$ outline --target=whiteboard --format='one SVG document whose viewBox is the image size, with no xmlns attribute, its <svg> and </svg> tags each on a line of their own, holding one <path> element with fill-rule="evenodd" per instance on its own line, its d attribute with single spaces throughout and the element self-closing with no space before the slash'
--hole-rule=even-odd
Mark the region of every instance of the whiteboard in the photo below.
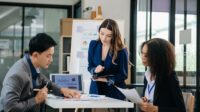
<svg viewBox="0 0 200 112">
<path fill-rule="evenodd" d="M 91 76 L 87 69 L 88 65 L 88 49 L 90 41 L 98 39 L 98 29 L 103 20 L 73 20 L 72 29 L 72 33 L 71 48 L 70 67 L 69 72 L 72 74 L 82 74 L 83 78 L 83 85 L 84 93 L 89 93 L 90 80 Z M 119 21 L 117 20 L 122 37 L 124 34 L 124 23 L 123 21 Z"/>
</svg>

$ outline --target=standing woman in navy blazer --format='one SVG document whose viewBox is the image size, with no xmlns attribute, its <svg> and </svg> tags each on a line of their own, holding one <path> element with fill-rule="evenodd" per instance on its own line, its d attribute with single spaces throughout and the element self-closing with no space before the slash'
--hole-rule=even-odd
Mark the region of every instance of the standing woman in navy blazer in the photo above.
<svg viewBox="0 0 200 112">
<path fill-rule="evenodd" d="M 114 20 L 111 19 L 107 19 L 103 21 L 103 22 L 100 26 L 98 31 L 99 33 L 99 37 L 97 40 L 93 40 L 90 42 L 88 54 L 88 71 L 91 73 L 92 77 L 90 88 L 90 94 L 95 94 L 106 95 L 106 96 L 118 99 L 125 100 L 125 96 L 114 86 L 122 87 L 120 88 L 124 88 L 126 87 L 125 80 L 127 78 L 128 68 L 128 54 L 124 44 L 122 41 L 121 35 L 117 24 Z"/>
<path fill-rule="evenodd" d="M 147 71 L 145 72 L 144 85 L 144 94 L 143 101 L 140 105 L 140 109 L 144 112 L 186 112 L 184 104 L 184 102 L 181 90 L 179 86 L 179 82 L 175 72 L 174 70 L 175 66 L 175 57 L 174 48 L 172 44 L 164 39 L 155 38 L 145 42 L 141 45 L 141 53 L 142 61 L 143 65 L 147 67 Z"/>
</svg>

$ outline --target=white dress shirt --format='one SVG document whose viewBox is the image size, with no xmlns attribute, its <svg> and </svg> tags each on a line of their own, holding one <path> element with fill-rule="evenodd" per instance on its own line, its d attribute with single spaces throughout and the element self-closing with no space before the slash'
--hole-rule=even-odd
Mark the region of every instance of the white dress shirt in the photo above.
<svg viewBox="0 0 200 112">
<path fill-rule="evenodd" d="M 153 103 L 154 96 L 155 84 L 155 80 L 150 80 L 151 74 L 149 70 L 148 69 L 145 73 L 145 77 L 147 81 L 147 85 L 145 91 L 145 96 L 148 100 L 148 102 Z"/>
</svg>

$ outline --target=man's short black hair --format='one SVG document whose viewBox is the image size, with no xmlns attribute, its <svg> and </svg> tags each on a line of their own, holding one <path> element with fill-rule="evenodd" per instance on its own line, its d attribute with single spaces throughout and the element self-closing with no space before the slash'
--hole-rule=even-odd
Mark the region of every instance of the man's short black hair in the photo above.
<svg viewBox="0 0 200 112">
<path fill-rule="evenodd" d="M 44 33 L 40 33 L 38 34 L 32 38 L 31 39 L 29 43 L 29 52 L 31 56 L 33 52 L 37 52 L 41 53 L 45 51 L 51 47 L 58 45 L 56 43 L 52 38 L 52 37 Z"/>
</svg>

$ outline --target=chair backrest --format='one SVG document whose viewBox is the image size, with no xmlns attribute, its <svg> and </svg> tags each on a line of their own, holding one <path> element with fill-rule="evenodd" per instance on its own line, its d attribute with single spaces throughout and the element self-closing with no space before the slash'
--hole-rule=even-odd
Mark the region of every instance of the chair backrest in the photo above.
<svg viewBox="0 0 200 112">
<path fill-rule="evenodd" d="M 183 94 L 184 101 L 186 110 L 186 112 L 194 112 L 194 95 L 193 97 L 192 93 L 186 92 L 181 93 Z"/>
</svg>

